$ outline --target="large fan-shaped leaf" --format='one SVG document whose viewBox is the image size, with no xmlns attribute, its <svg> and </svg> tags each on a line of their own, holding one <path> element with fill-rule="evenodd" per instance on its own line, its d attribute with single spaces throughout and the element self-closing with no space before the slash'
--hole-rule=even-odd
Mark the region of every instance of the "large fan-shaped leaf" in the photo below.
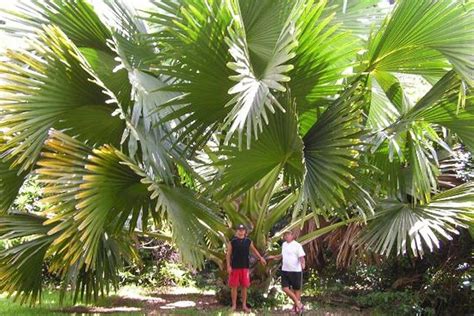
<svg viewBox="0 0 474 316">
<path fill-rule="evenodd" d="M 178 141 L 199 147 L 204 144 L 224 120 L 230 109 L 224 106 L 233 98 L 227 93 L 233 84 L 229 78 L 233 73 L 226 65 L 230 58 L 227 45 L 224 40 L 227 35 L 227 29 L 231 21 L 231 16 L 225 1 L 219 0 L 206 1 L 196 0 L 182 0 L 178 1 L 167 0 L 155 3 L 158 7 L 159 12 L 150 13 L 149 21 L 158 31 L 152 35 L 153 40 L 159 44 L 160 53 L 154 61 L 154 69 L 158 74 L 168 76 L 172 79 L 169 86 L 162 88 L 168 91 L 177 92 L 181 95 L 165 104 L 176 109 L 164 117 L 164 121 L 184 118 L 174 129 L 181 135 Z"/>
<path fill-rule="evenodd" d="M 0 65 L 3 81 L 0 88 L 4 93 L 0 105 L 0 111 L 2 118 L 0 126 L 9 142 L 1 146 L 0 151 L 7 152 L 5 157 L 13 159 L 12 164 L 21 166 L 22 171 L 31 166 L 37 157 L 48 135 L 48 130 L 52 127 L 68 129 L 68 133 L 77 135 L 91 144 L 101 144 L 105 142 L 118 143 L 123 129 L 123 122 L 117 117 L 111 117 L 114 107 L 106 103 L 107 98 L 102 92 L 102 88 L 92 82 L 93 78 L 86 69 L 85 62 L 72 42 L 67 39 L 62 31 L 55 27 L 46 27 L 43 32 L 39 34 L 39 38 L 31 41 L 36 50 L 7 51 L 8 61 L 3 61 Z M 84 129 L 84 121 L 86 117 L 89 124 Z M 80 116 L 79 121 L 75 116 Z"/>
<path fill-rule="evenodd" d="M 257 138 L 263 127 L 263 121 L 268 124 L 268 111 L 275 113 L 275 107 L 284 112 L 284 108 L 280 104 L 272 91 L 287 91 L 282 83 L 291 79 L 284 74 L 294 67 L 287 62 L 294 57 L 294 48 L 296 44 L 296 20 L 302 12 L 302 1 L 292 1 L 282 0 L 274 1 L 264 0 L 260 1 L 242 0 L 233 2 L 230 8 L 234 19 L 230 29 L 229 50 L 234 61 L 227 65 L 238 74 L 230 77 L 238 83 L 228 91 L 236 96 L 226 105 L 232 107 L 226 122 L 232 123 L 227 133 L 225 143 L 229 141 L 236 130 L 239 133 L 239 144 L 245 129 L 247 137 L 247 148 L 250 148 L 252 133 Z"/>
<path fill-rule="evenodd" d="M 306 0 L 303 11 L 297 21 L 297 40 L 298 44 L 294 50 L 295 56 L 290 62 L 294 67 L 288 74 L 291 79 L 288 83 L 292 96 L 296 98 L 297 105 L 299 114 L 315 108 L 315 104 L 321 105 L 321 101 L 337 94 L 342 87 L 340 83 L 344 70 L 348 69 L 352 64 L 355 52 L 354 47 L 354 41 L 346 32 L 338 32 L 338 25 L 331 25 L 334 15 L 323 17 L 326 0 L 315 3 Z"/>
<path fill-rule="evenodd" d="M 330 25 L 334 25 L 341 24 L 339 28 L 342 31 L 348 31 L 353 35 L 363 40 L 367 39 L 373 29 L 379 28 L 382 23 L 384 18 L 390 11 L 391 7 L 386 5 L 388 3 L 377 0 L 347 1 L 349 0 L 329 0 L 325 13 L 327 15 L 335 13 L 334 18 L 330 23 Z"/>
<path fill-rule="evenodd" d="M 94 265 L 98 262 L 99 248 L 104 233 L 120 233 L 124 227 L 133 231 L 137 225 L 137 221 L 141 219 L 141 228 L 146 230 L 150 213 L 157 224 L 161 223 L 163 219 L 168 218 L 177 243 L 182 247 L 184 259 L 196 265 L 202 264 L 202 249 L 205 245 L 204 238 L 210 228 L 220 232 L 226 228 L 221 219 L 215 215 L 215 210 L 209 204 L 198 198 L 190 189 L 176 188 L 159 183 L 159 179 L 151 179 L 140 166 L 111 146 L 105 146 L 92 150 L 79 142 L 59 132 L 53 132 L 46 144 L 47 151 L 43 153 L 43 158 L 37 163 L 40 167 L 37 171 L 40 176 L 40 181 L 46 185 L 44 192 L 47 197 L 41 201 L 48 205 L 48 211 L 56 214 L 47 223 L 61 222 L 48 233 L 61 233 L 53 245 L 62 258 L 72 264 L 79 262 L 86 264 L 86 269 L 96 269 Z"/>
<path fill-rule="evenodd" d="M 49 272 L 63 275 L 63 284 L 61 295 L 62 300 L 71 285 L 74 295 L 74 302 L 81 296 L 81 300 L 90 301 L 93 297 L 96 301 L 99 295 L 104 295 L 108 293 L 111 285 L 118 287 L 118 271 L 123 265 L 124 260 L 131 262 L 136 256 L 130 237 L 125 231 L 117 235 L 105 234 L 100 237 L 97 259 L 94 265 L 94 269 L 85 269 L 82 259 L 69 265 L 55 250 L 53 244 L 61 234 L 57 231 L 52 234 L 48 233 L 54 228 L 65 223 L 46 224 L 47 218 L 29 214 L 11 213 L 13 214 L 0 216 L 0 238 L 15 240 L 19 238 L 28 238 L 0 252 L 0 289 L 17 298 L 21 297 L 21 303 L 29 301 L 34 305 L 41 297 L 41 292 L 43 284 L 43 270 L 45 258 L 49 260 Z M 66 246 L 73 246 L 69 239 Z"/>
<path fill-rule="evenodd" d="M 319 207 L 327 209 L 335 208 L 340 209 L 354 202 L 364 211 L 371 210 L 371 197 L 354 180 L 361 148 L 363 131 L 361 124 L 361 104 L 364 99 L 363 84 L 360 80 L 350 88 L 327 109 L 303 138 L 304 146 L 304 159 L 306 170 L 304 185 L 305 196 L 311 203 L 315 211 Z"/>
<path fill-rule="evenodd" d="M 425 205 L 412 206 L 410 203 L 396 200 L 386 200 L 379 203 L 376 209 L 375 217 L 369 223 L 368 230 L 362 235 L 360 242 L 367 245 L 371 249 L 382 254 L 389 255 L 394 250 L 399 254 L 406 254 L 409 248 L 417 256 L 423 254 L 424 245 L 428 247 L 431 251 L 440 246 L 440 237 L 451 239 L 450 235 L 458 232 L 459 228 L 465 226 L 467 222 L 472 222 L 474 215 L 474 183 L 470 182 L 435 195 L 429 204 Z"/>
<path fill-rule="evenodd" d="M 55 222 L 64 220 L 69 227 L 63 231 L 59 240 L 79 237 L 82 242 L 71 245 L 62 244 L 65 248 L 58 251 L 64 251 L 64 256 L 75 263 L 80 256 L 85 255 L 85 263 L 90 266 L 96 259 L 98 244 L 104 231 L 121 231 L 126 223 L 130 231 L 134 229 L 140 216 L 144 222 L 148 217 L 149 212 L 155 210 L 146 186 L 140 182 L 141 178 L 127 164 L 133 163 L 127 157 L 112 147 L 108 145 L 92 150 L 73 139 L 58 132 L 53 132 L 45 145 L 47 150 L 43 155 L 43 159 L 38 162 L 40 168 L 36 170 L 40 177 L 40 181 L 46 185 L 44 192 L 47 197 L 41 201 L 48 205 L 48 210 L 56 214 L 49 222 Z M 74 218 L 72 225 L 65 219 Z M 53 230 L 63 230 L 60 225 Z"/>
<path fill-rule="evenodd" d="M 106 40 L 111 38 L 110 32 L 107 28 L 100 20 L 93 8 L 88 1 L 82 0 L 20 0 L 14 10 L 6 12 L 7 25 L 1 28 L 16 36 L 21 37 L 35 35 L 46 25 L 57 25 L 77 47 L 86 47 L 111 52 Z"/>
<path fill-rule="evenodd" d="M 302 160 L 303 143 L 298 134 L 295 110 L 295 105 L 290 103 L 286 107 L 286 113 L 279 111 L 270 115 L 268 125 L 257 140 L 253 141 L 252 149 L 240 150 L 236 147 L 230 147 L 226 150 L 222 150 L 220 154 L 226 155 L 227 159 L 217 162 L 216 166 L 225 166 L 219 180 L 215 182 L 217 186 L 222 186 L 219 192 L 218 196 L 222 197 L 238 195 L 244 192 L 261 180 L 269 173 L 276 168 L 280 170 L 284 168 L 288 177 L 288 181 L 295 186 L 301 184 L 304 171 Z"/>
<path fill-rule="evenodd" d="M 472 53 L 474 49 L 474 35 L 472 23 L 473 11 L 472 4 L 458 5 L 449 0 L 433 2 L 429 0 L 421 0 L 419 1 L 399 1 L 391 17 L 387 19 L 381 29 L 371 39 L 369 49 L 369 70 L 375 69 L 387 71 L 426 74 L 441 74 L 445 72 L 445 58 L 453 65 L 455 69 L 470 85 L 474 84 L 473 74 L 474 64 L 474 57 Z"/>
<path fill-rule="evenodd" d="M 43 262 L 48 248 L 54 240 L 54 236 L 48 236 L 47 231 L 52 227 L 44 224 L 46 218 L 30 214 L 12 214 L 0 216 L 0 237 L 3 239 L 14 239 L 22 237 L 28 237 L 29 239 L 19 244 L 5 249 L 0 252 L 0 290 L 16 296 L 15 298 L 21 297 L 21 303 L 29 301 L 33 304 L 40 298 L 41 294 L 43 273 L 42 274 Z"/>
</svg>

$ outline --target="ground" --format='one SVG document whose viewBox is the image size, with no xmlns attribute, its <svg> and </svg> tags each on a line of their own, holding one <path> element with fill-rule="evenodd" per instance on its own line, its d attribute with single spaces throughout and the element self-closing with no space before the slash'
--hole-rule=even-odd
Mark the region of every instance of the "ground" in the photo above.
<svg viewBox="0 0 474 316">
<path fill-rule="evenodd" d="M 205 292 L 187 288 L 173 288 L 158 292 L 146 292 L 139 288 L 125 287 L 109 297 L 102 299 L 94 305 L 74 304 L 68 299 L 61 307 L 58 302 L 59 296 L 56 290 L 46 290 L 43 294 L 42 304 L 34 307 L 22 306 L 18 303 L 14 303 L 12 298 L 0 295 L 0 315 L 49 315 L 53 316 L 64 315 L 98 315 L 102 314 L 111 315 L 248 315 L 241 312 L 231 313 L 228 307 L 220 305 L 216 300 L 212 292 Z M 331 316 L 358 315 L 373 315 L 368 312 L 362 312 L 348 308 L 317 307 L 317 303 L 310 302 L 311 307 L 304 315 Z M 273 310 L 255 310 L 252 315 L 290 315 L 290 306 L 289 305 Z"/>
</svg>

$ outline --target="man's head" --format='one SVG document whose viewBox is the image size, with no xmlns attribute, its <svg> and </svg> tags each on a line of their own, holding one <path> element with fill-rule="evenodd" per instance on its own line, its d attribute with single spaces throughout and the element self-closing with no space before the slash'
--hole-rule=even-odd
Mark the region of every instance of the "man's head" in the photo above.
<svg viewBox="0 0 474 316">
<path fill-rule="evenodd" d="M 285 231 L 283 237 L 286 242 L 290 242 L 294 240 L 294 236 L 293 232 L 289 230 L 290 231 Z"/>
<path fill-rule="evenodd" d="M 236 228 L 236 236 L 239 238 L 243 238 L 245 237 L 247 233 L 247 229 L 245 225 L 241 224 L 239 224 Z"/>
</svg>

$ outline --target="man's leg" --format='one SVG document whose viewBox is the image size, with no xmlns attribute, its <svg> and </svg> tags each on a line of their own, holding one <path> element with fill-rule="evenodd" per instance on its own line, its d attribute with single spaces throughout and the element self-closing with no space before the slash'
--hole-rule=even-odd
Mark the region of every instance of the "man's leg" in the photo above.
<svg viewBox="0 0 474 316">
<path fill-rule="evenodd" d="M 302 272 L 295 275 L 299 276 L 297 278 L 297 284 L 295 284 L 295 287 L 294 292 L 296 297 L 298 301 L 302 304 L 301 302 L 301 298 L 303 283 L 303 274 Z M 299 307 L 301 307 L 300 305 Z"/>
<path fill-rule="evenodd" d="M 242 309 L 243 307 L 244 312 L 249 312 L 250 310 L 247 306 L 247 287 L 244 287 L 244 285 L 241 289 Z"/>
<path fill-rule="evenodd" d="M 231 294 L 232 306 L 232 310 L 235 311 L 237 307 L 237 294 L 238 288 L 236 287 L 231 287 Z"/>
<path fill-rule="evenodd" d="M 297 301 L 301 302 L 301 292 L 303 291 L 299 290 L 294 290 L 295 297 L 297 298 Z"/>
<path fill-rule="evenodd" d="M 285 271 L 282 271 L 281 279 L 282 283 L 282 288 L 283 290 L 294 303 L 296 307 L 297 306 L 298 306 L 296 297 L 292 290 L 290 290 L 291 281 L 290 277 L 290 273 Z"/>
<path fill-rule="evenodd" d="M 283 290 L 290 298 L 294 303 L 295 305 L 299 306 L 299 301 L 294 292 L 288 287 L 284 287 Z"/>
<path fill-rule="evenodd" d="M 290 286 L 291 285 L 292 289 L 287 288 L 289 292 L 294 295 L 294 299 L 292 298 L 294 303 L 295 309 L 296 311 L 300 310 L 303 306 L 301 302 L 302 275 L 303 274 L 301 274 L 297 272 L 291 272 L 287 274 L 287 275 Z M 285 292 L 289 295 L 286 291 Z"/>
<path fill-rule="evenodd" d="M 250 274 L 248 269 L 246 269 L 242 271 L 240 283 L 242 287 L 241 292 L 242 303 L 242 307 L 244 312 L 250 312 L 250 310 L 247 306 L 247 290 L 250 285 Z"/>
</svg>

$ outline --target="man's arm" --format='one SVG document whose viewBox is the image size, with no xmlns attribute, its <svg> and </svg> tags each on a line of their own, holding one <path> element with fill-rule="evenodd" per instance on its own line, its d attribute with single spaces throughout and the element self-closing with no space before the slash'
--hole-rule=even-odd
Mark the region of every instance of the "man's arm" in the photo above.
<svg viewBox="0 0 474 316">
<path fill-rule="evenodd" d="M 305 268 L 305 257 L 303 256 L 301 257 L 299 257 L 299 260 L 303 271 Z"/>
<path fill-rule="evenodd" d="M 231 259 L 232 247 L 231 242 L 228 242 L 227 245 L 226 259 L 227 267 L 227 272 L 230 274 L 232 270 L 231 263 Z"/>
<path fill-rule="evenodd" d="M 280 260 L 282 259 L 282 255 L 280 254 L 281 255 L 276 255 L 270 256 L 269 255 L 268 260 Z"/>
<path fill-rule="evenodd" d="M 251 242 L 250 247 L 250 248 L 255 255 L 263 265 L 266 265 L 266 260 L 263 258 L 255 247 L 253 243 L 254 242 Z"/>
<path fill-rule="evenodd" d="M 299 260 L 303 271 L 305 268 L 305 255 L 306 255 L 303 248 L 301 244 L 299 244 L 299 247 L 298 254 Z"/>
</svg>

